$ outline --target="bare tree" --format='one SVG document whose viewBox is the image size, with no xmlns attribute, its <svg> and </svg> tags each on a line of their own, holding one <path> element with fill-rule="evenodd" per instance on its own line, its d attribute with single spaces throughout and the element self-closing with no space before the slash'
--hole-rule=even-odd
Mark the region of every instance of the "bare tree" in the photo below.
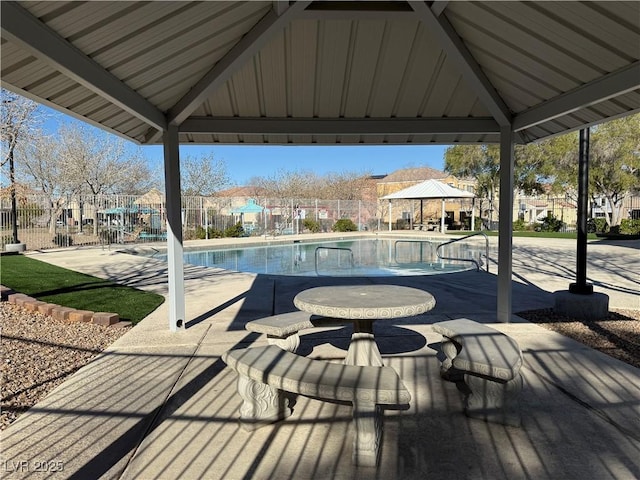
<svg viewBox="0 0 640 480">
<path fill-rule="evenodd" d="M 69 177 L 65 173 L 65 166 L 60 153 L 60 145 L 52 136 L 40 135 L 22 149 L 23 160 L 20 171 L 20 176 L 24 181 L 47 196 L 48 202 L 48 216 L 47 220 L 51 234 L 55 229 L 55 222 L 61 212 L 64 205 L 64 195 L 70 190 L 69 183 Z"/>
<path fill-rule="evenodd" d="M 372 189 L 375 197 L 375 184 L 370 181 L 370 172 L 342 172 L 338 173 L 330 173 L 322 178 L 324 185 L 321 198 L 330 199 L 353 200 L 363 200 L 370 197 Z"/>
<path fill-rule="evenodd" d="M 199 157 L 187 156 L 181 158 L 181 181 L 182 191 L 184 195 L 189 195 L 210 196 L 214 194 L 230 182 L 225 162 L 216 158 L 210 153 Z"/>
<path fill-rule="evenodd" d="M 147 164 L 138 150 L 134 151 L 128 150 L 124 140 L 116 136 L 104 133 L 96 129 L 75 124 L 71 124 L 61 128 L 57 136 L 60 146 L 60 154 L 67 174 L 76 180 L 71 193 L 88 193 L 93 195 L 106 194 L 128 194 L 133 195 L 145 193 L 153 186 L 153 177 Z"/>
<path fill-rule="evenodd" d="M 27 143 L 38 125 L 40 119 L 36 114 L 37 104 L 21 96 L 2 89 L 1 94 L 0 133 L 3 153 L 1 165 L 4 173 L 4 166 L 8 165 L 8 176 L 10 188 L 12 220 L 12 244 L 20 243 L 18 238 L 17 221 L 16 183 L 15 172 L 15 154 L 21 143 Z"/>
<path fill-rule="evenodd" d="M 291 199 L 318 198 L 318 193 L 322 190 L 324 182 L 318 175 L 310 171 L 292 171 L 280 169 L 272 175 L 268 177 L 253 177 L 250 181 L 251 185 L 262 189 L 266 195 L 282 199 Z"/>
<path fill-rule="evenodd" d="M 154 185 L 153 176 L 147 164 L 138 150 L 131 151 L 122 139 L 93 128 L 73 123 L 61 127 L 56 134 L 48 137 L 42 136 L 38 141 L 34 141 L 32 147 L 26 150 L 24 168 L 30 182 L 49 196 L 52 213 L 50 220 L 52 229 L 64 196 L 77 194 L 88 195 L 93 199 L 93 204 L 97 206 L 97 196 L 105 194 L 128 194 L 133 195 L 145 193 Z M 94 234 L 98 229 L 97 208 L 94 208 Z M 82 211 L 84 206 L 80 204 L 80 227 L 82 228 Z"/>
</svg>

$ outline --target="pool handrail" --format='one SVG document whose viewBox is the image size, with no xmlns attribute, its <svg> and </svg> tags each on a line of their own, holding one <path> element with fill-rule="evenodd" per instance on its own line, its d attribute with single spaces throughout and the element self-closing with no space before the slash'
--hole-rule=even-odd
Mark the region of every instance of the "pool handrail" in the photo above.
<svg viewBox="0 0 640 480">
<path fill-rule="evenodd" d="M 322 249 L 331 250 L 344 250 L 350 252 L 351 267 L 349 268 L 353 269 L 355 265 L 354 255 L 352 250 L 350 248 L 342 247 L 334 247 L 320 246 L 315 248 L 315 271 L 317 276 L 323 276 L 318 271 L 318 251 Z"/>
<path fill-rule="evenodd" d="M 416 240 L 413 239 L 409 240 L 396 240 L 394 244 L 394 261 L 397 265 L 402 263 L 397 261 L 397 247 L 398 243 L 425 243 L 429 244 L 430 248 L 430 253 L 432 252 L 433 248 L 433 240 Z"/>
<path fill-rule="evenodd" d="M 487 259 L 486 264 L 486 271 L 489 272 L 489 238 L 485 233 L 481 231 L 451 240 L 447 242 L 438 245 L 436 249 L 436 256 L 440 259 L 444 260 L 448 260 L 468 262 L 474 263 L 476 265 L 477 271 L 480 271 L 480 263 L 474 259 L 459 258 L 451 257 L 445 257 L 440 254 L 441 247 L 479 235 L 484 236 L 485 240 L 485 258 Z"/>
</svg>

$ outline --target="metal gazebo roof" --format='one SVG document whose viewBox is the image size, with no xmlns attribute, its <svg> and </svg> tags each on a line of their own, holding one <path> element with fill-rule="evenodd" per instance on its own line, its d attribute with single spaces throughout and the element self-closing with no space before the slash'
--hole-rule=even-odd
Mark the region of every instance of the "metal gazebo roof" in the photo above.
<svg viewBox="0 0 640 480">
<path fill-rule="evenodd" d="M 390 200 L 395 199 L 421 199 L 470 198 L 476 196 L 470 192 L 458 189 L 447 184 L 433 179 L 428 180 L 383 197 L 381 198 Z"/>
<path fill-rule="evenodd" d="M 63 1 L 31 2 L 1 1 L 1 80 L 5 87 L 142 144 L 161 143 L 162 132 L 169 125 L 178 126 L 180 143 L 302 144 L 415 144 L 498 141 L 500 128 L 509 125 L 516 133 L 516 142 L 529 142 L 640 110 L 640 2 L 595 1 L 591 2 L 344 1 L 158 2 L 120 1 L 86 2 Z"/>
<path fill-rule="evenodd" d="M 421 211 L 420 216 L 422 218 L 422 201 L 426 199 L 441 199 L 441 206 L 440 229 L 443 234 L 445 231 L 445 199 L 475 198 L 473 193 L 458 189 L 447 184 L 434 179 L 430 179 L 425 181 L 385 196 L 381 198 L 389 200 L 410 199 L 419 199 Z M 389 220 L 391 226 L 391 213 Z M 472 225 L 473 223 L 473 214 L 472 216 Z"/>
<path fill-rule="evenodd" d="M 265 209 L 265 208 L 257 204 L 255 199 L 248 199 L 246 204 L 231 210 L 231 213 L 235 214 L 256 213 L 262 213 Z"/>
</svg>

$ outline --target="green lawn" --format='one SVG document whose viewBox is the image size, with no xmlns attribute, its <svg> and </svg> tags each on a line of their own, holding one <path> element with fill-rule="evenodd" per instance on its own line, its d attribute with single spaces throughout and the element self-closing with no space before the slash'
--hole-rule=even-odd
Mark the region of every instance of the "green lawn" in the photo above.
<svg viewBox="0 0 640 480">
<path fill-rule="evenodd" d="M 21 255 L 5 255 L 0 258 L 0 283 L 16 291 L 46 302 L 83 310 L 118 313 L 121 319 L 137 323 L 163 303 L 164 299 L 161 295 L 140 290 L 62 268 Z"/>
</svg>

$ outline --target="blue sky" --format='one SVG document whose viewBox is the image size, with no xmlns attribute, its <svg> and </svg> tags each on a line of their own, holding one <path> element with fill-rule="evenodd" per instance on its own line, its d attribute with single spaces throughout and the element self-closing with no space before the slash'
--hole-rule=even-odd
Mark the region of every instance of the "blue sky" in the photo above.
<svg viewBox="0 0 640 480">
<path fill-rule="evenodd" d="M 294 171 L 312 171 L 321 175 L 331 172 L 368 172 L 372 174 L 388 174 L 402 168 L 427 166 L 442 170 L 445 146 L 271 146 L 181 146 L 181 155 L 199 156 L 203 152 L 213 152 L 215 157 L 224 161 L 233 184 L 244 185 L 252 177 L 257 176 L 270 177 L 279 170 Z M 155 162 L 162 162 L 162 146 L 152 146 L 141 148 L 146 157 Z"/>
<path fill-rule="evenodd" d="M 180 146 L 181 155 L 199 156 L 213 152 L 215 158 L 224 160 L 232 185 L 245 185 L 250 178 L 256 176 L 270 177 L 279 170 L 294 171 L 313 171 L 320 175 L 332 172 L 368 172 L 375 175 L 388 174 L 403 168 L 428 166 L 439 170 L 443 170 L 445 146 L 419 146 L 415 145 L 397 146 L 256 146 L 247 145 L 238 146 L 216 145 L 212 146 Z M 162 146 L 141 146 L 142 153 L 152 168 L 161 169 L 163 158 Z M 50 132 L 54 132 L 65 122 L 78 122 L 71 117 L 47 108 L 48 119 L 44 127 Z M 128 142 L 132 149 L 138 147 L 134 143 Z"/>
</svg>

